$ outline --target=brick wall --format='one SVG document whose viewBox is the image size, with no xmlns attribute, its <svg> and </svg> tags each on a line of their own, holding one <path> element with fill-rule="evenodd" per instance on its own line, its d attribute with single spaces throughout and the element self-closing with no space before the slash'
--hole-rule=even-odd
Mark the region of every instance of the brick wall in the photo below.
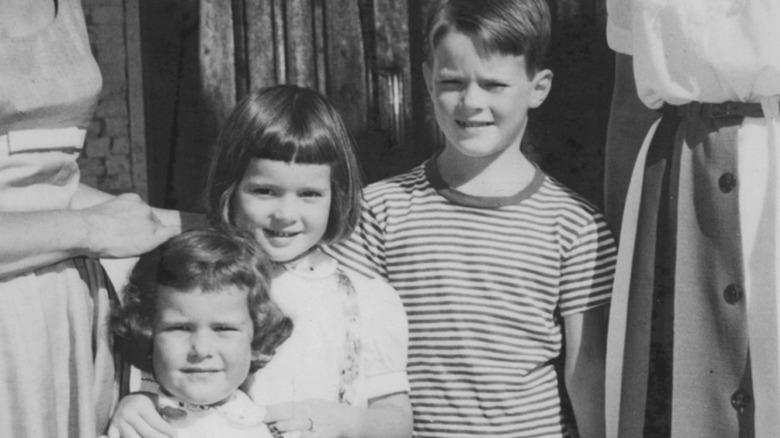
<svg viewBox="0 0 780 438">
<path fill-rule="evenodd" d="M 137 0 L 82 0 L 91 45 L 103 77 L 103 88 L 93 121 L 89 127 L 84 151 L 79 160 L 83 183 L 110 193 L 136 192 L 146 199 L 146 182 L 145 151 L 143 137 L 143 107 L 140 101 L 142 94 L 140 83 L 140 52 L 135 50 L 140 41 L 137 19 Z"/>
</svg>

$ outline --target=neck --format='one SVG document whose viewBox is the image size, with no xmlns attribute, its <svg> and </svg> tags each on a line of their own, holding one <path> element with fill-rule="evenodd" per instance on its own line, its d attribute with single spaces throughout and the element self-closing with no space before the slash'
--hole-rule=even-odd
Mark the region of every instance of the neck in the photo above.
<svg viewBox="0 0 780 438">
<path fill-rule="evenodd" d="M 273 263 L 278 273 L 286 271 L 311 272 L 315 270 L 324 260 L 325 255 L 321 253 L 318 246 L 314 246 L 307 251 L 290 260 L 282 262 L 275 262 Z"/>
<path fill-rule="evenodd" d="M 450 187 L 468 195 L 486 197 L 498 197 L 514 195 L 529 185 L 533 179 L 535 171 L 533 164 L 522 153 L 519 146 L 513 146 L 508 148 L 501 153 L 488 157 L 475 158 L 462 155 L 455 148 L 448 146 L 436 159 L 437 168 L 442 178 Z"/>
<path fill-rule="evenodd" d="M 172 407 L 196 412 L 219 408 L 229 402 L 235 396 L 235 392 L 226 398 L 217 402 L 208 404 L 199 404 L 187 402 L 172 394 L 164 388 L 160 386 L 160 393 L 171 400 L 167 403 L 173 402 L 177 405 Z"/>
</svg>

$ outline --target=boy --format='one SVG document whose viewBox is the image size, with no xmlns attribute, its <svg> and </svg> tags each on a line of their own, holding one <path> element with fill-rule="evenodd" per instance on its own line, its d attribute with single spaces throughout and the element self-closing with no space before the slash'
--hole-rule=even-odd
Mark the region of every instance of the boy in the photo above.
<svg viewBox="0 0 780 438">
<path fill-rule="evenodd" d="M 428 15 L 424 74 L 439 126 L 446 138 L 446 147 L 429 160 L 409 172 L 369 186 L 364 190 L 365 209 L 361 226 L 347 243 L 327 249 L 348 267 L 370 275 L 382 275 L 401 293 L 410 322 L 409 372 L 416 435 L 428 437 L 483 436 L 497 437 L 564 436 L 570 434 L 563 416 L 554 361 L 561 356 L 565 328 L 565 380 L 581 438 L 604 436 L 603 399 L 605 334 L 604 310 L 609 301 L 616 248 L 602 217 L 593 206 L 540 171 L 519 151 L 529 109 L 539 107 L 550 90 L 552 73 L 542 67 L 550 32 L 550 16 L 545 0 L 484 1 L 444 0 L 433 3 Z"/>
</svg>

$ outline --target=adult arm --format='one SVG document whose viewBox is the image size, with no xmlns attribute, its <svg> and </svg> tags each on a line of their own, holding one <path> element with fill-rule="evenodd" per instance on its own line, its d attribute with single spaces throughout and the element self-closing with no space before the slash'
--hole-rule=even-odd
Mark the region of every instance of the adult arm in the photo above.
<svg viewBox="0 0 780 438">
<path fill-rule="evenodd" d="M 642 103 L 638 96 L 632 63 L 632 56 L 617 52 L 615 63 L 615 79 L 607 133 L 605 173 L 605 217 L 617 240 L 619 235 L 626 195 L 634 163 L 645 136 L 652 123 L 659 118 L 659 114 Z"/>
<path fill-rule="evenodd" d="M 564 317 L 565 337 L 565 351 L 566 357 L 564 371 L 565 384 L 572 404 L 580 438 L 597 438 L 605 436 L 605 413 L 604 406 L 606 339 L 606 319 L 609 306 L 601 306 L 584 312 L 571 314 Z"/>
<path fill-rule="evenodd" d="M 163 224 L 167 226 L 179 227 L 183 230 L 205 225 L 205 219 L 202 214 L 185 212 L 154 207 L 150 207 L 152 211 Z M 107 193 L 82 184 L 81 183 L 71 206 L 75 209 L 81 209 L 90 207 L 114 199 L 116 196 Z"/>
<path fill-rule="evenodd" d="M 156 402 L 157 398 L 156 394 L 144 392 L 135 392 L 127 395 L 120 400 L 112 417 L 108 431 L 108 438 L 176 438 L 177 434 L 174 428 L 167 423 L 158 410 Z M 174 410 L 170 410 L 165 413 L 172 418 L 183 414 Z"/>
<path fill-rule="evenodd" d="M 134 256 L 150 250 L 181 231 L 181 223 L 171 219 L 171 214 L 165 217 L 171 224 L 164 223 L 147 204 L 134 194 L 121 195 L 116 197 L 90 189 L 82 185 L 75 196 L 74 205 L 79 209 L 24 212 L 0 212 L 0 278 L 25 272 L 77 256 L 86 256 L 98 258 L 120 258 Z"/>
<path fill-rule="evenodd" d="M 361 437 L 384 438 L 403 438 L 412 436 L 412 413 L 410 401 L 407 393 L 397 393 L 370 400 L 368 408 L 358 408 L 339 403 L 313 399 L 300 402 L 293 402 L 274 405 L 267 408 L 266 423 L 272 423 L 280 432 L 298 431 L 302 432 L 300 438 L 316 437 L 321 438 L 356 438 Z M 122 398 L 112 418 L 108 436 L 112 438 L 162 438 L 175 437 L 175 431 L 166 423 L 158 412 L 152 399 L 147 394 L 135 393 Z"/>
<path fill-rule="evenodd" d="M 266 422 L 271 423 L 280 431 L 302 431 L 301 438 L 317 437 L 322 438 L 358 438 L 362 437 L 383 438 L 393 438 L 412 437 L 412 411 L 407 392 L 388 395 L 371 400 L 368 408 L 358 408 L 338 403 L 312 399 L 300 402 L 283 403 L 268 407 Z"/>
</svg>

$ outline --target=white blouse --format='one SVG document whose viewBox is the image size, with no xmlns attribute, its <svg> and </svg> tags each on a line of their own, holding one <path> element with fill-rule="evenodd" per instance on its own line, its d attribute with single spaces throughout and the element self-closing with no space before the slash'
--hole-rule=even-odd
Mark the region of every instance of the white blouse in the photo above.
<svg viewBox="0 0 780 438">
<path fill-rule="evenodd" d="M 347 323 L 344 291 L 338 288 L 337 261 L 330 259 L 311 272 L 287 271 L 272 281 L 271 297 L 294 323 L 292 335 L 280 346 L 271 361 L 251 378 L 245 388 L 254 402 L 264 405 L 315 398 L 338 402 L 342 369 L 344 365 Z M 349 277 L 355 288 L 359 315 L 358 326 L 361 348 L 359 358 L 359 377 L 356 381 L 355 388 L 359 405 L 365 407 L 372 398 L 409 390 L 406 369 L 408 334 L 406 316 L 397 292 L 384 281 L 350 274 Z"/>
<path fill-rule="evenodd" d="M 608 17 L 607 36 L 610 47 L 615 51 L 633 56 L 636 82 L 640 98 L 649 108 L 659 108 L 664 101 L 676 105 L 691 101 L 708 102 L 740 101 L 745 102 L 758 102 L 761 97 L 780 95 L 780 0 L 615 0 L 608 2 Z"/>
</svg>

